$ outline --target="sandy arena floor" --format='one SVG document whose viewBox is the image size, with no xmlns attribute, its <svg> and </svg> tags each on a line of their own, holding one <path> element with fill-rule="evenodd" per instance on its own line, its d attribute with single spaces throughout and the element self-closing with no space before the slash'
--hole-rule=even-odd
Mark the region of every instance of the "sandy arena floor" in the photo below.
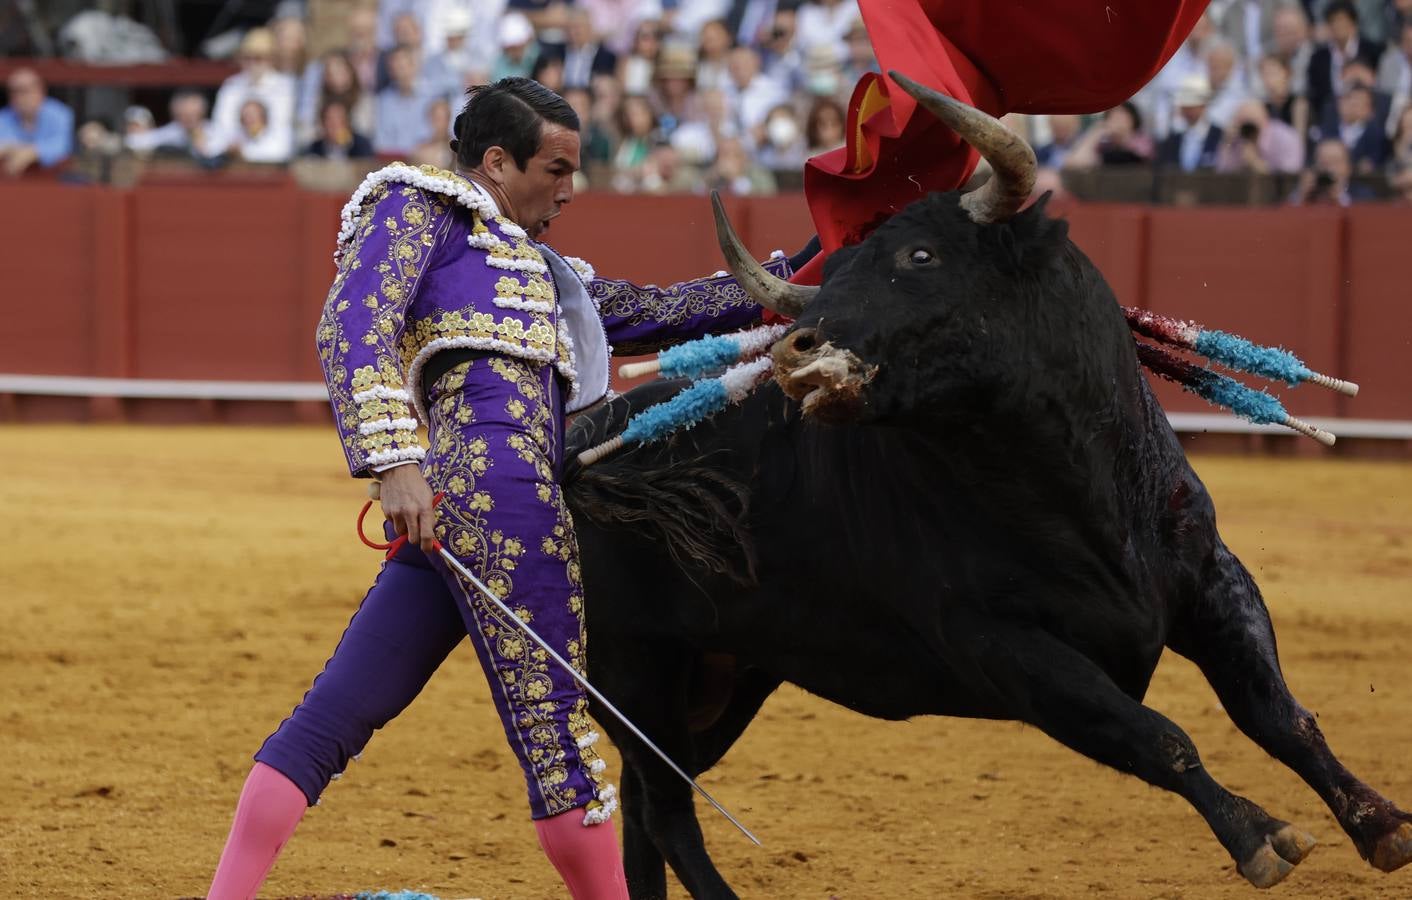
<svg viewBox="0 0 1412 900">
<path fill-rule="evenodd" d="M 208 883 L 250 755 L 298 699 L 328 654 L 376 569 L 378 557 L 352 537 L 362 487 L 347 480 L 331 433 L 317 429 L 7 427 L 6 489 L 11 521 L 0 576 L 0 896 L 172 898 L 200 894 Z M 705 785 L 763 837 L 755 850 L 708 810 L 701 814 L 715 858 L 742 896 L 774 898 L 1254 898 L 1200 818 L 1184 802 L 1093 764 L 1019 725 L 936 719 L 885 725 L 786 688 Z M 1201 458 L 1228 540 L 1260 579 L 1277 625 L 1288 679 L 1350 768 L 1408 808 L 1412 801 L 1412 465 Z M 410 887 L 447 897 L 542 898 L 560 895 L 523 810 L 521 778 L 505 746 L 473 654 L 463 647 L 406 714 L 379 736 L 308 817 L 276 867 L 262 897 Z M 1219 780 L 1314 833 L 1323 844 L 1274 894 L 1286 898 L 1412 897 L 1412 870 L 1386 876 L 1365 866 L 1311 791 L 1237 732 L 1191 664 L 1169 657 L 1159 671 L 1148 702 L 1186 727 Z"/>
</svg>

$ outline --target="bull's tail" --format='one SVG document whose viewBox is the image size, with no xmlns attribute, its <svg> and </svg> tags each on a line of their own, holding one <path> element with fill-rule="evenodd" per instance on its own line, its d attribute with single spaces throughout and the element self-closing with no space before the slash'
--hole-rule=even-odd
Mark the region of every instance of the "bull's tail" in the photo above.
<svg viewBox="0 0 1412 900">
<path fill-rule="evenodd" d="M 567 498 L 575 515 L 584 516 L 604 528 L 624 528 L 663 542 L 675 563 L 686 572 L 703 571 L 728 578 L 745 587 L 756 584 L 756 557 L 748 526 L 749 488 L 702 458 L 650 466 L 603 463 L 581 470 L 566 486 Z"/>
</svg>

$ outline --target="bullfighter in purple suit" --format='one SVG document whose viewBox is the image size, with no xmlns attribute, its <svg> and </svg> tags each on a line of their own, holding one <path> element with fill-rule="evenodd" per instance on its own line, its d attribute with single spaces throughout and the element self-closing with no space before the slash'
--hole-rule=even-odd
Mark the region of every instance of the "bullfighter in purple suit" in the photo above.
<svg viewBox="0 0 1412 900">
<path fill-rule="evenodd" d="M 579 155 L 578 118 L 560 97 L 528 79 L 508 79 L 476 90 L 456 123 L 458 165 L 465 174 L 393 164 L 368 176 L 344 209 L 336 259 L 339 268 L 317 329 L 317 344 L 349 470 L 356 477 L 378 477 L 389 526 L 410 541 L 381 571 L 310 692 L 256 754 L 209 897 L 252 897 L 305 810 L 381 727 L 408 705 L 449 652 L 468 634 L 485 670 L 509 744 L 522 764 L 539 841 L 575 899 L 627 896 L 610 817 L 618 804 L 614 787 L 606 782 L 583 690 L 431 552 L 433 535 L 582 672 L 586 648 L 577 545 L 560 486 L 565 418 L 608 394 L 610 342 L 635 354 L 710 332 L 739 329 L 758 320 L 761 311 L 731 277 L 713 277 L 656 289 L 596 278 L 591 267 L 536 241 L 571 196 Z M 789 275 L 788 262 L 778 257 L 768 264 L 775 275 Z M 418 443 L 418 423 L 427 425 L 430 450 Z"/>
</svg>

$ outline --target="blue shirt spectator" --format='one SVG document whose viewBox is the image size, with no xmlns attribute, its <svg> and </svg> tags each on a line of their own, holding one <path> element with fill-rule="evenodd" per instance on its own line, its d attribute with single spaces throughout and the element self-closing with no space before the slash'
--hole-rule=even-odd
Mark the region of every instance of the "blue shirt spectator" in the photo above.
<svg viewBox="0 0 1412 900">
<path fill-rule="evenodd" d="M 392 83 L 377 94 L 373 145 L 377 155 L 386 156 L 406 155 L 425 142 L 431 136 L 427 116 L 427 108 L 431 98 L 417 71 L 417 61 L 407 47 L 396 47 L 387 56 Z"/>
<path fill-rule="evenodd" d="M 9 105 L 0 110 L 0 169 L 8 176 L 18 176 L 36 163 L 45 168 L 51 168 L 68 159 L 73 150 L 74 116 L 72 110 L 60 101 L 47 97 L 44 82 L 33 69 L 21 68 L 12 73 L 7 82 Z"/>
</svg>

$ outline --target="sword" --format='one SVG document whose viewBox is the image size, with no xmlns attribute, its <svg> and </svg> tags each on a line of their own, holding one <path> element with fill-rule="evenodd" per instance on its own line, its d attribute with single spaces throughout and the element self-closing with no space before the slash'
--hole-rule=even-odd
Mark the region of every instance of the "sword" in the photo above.
<svg viewBox="0 0 1412 900">
<path fill-rule="evenodd" d="M 758 838 L 679 766 L 581 674 L 517 615 L 492 591 L 439 542 L 433 539 L 433 545 L 440 556 L 451 568 L 513 622 L 585 690 L 674 772 L 685 781 L 717 811 L 757 846 L 763 846 Z M 406 543 L 406 535 L 401 535 L 389 544 L 377 544 L 367 538 L 363 530 L 363 521 L 372 504 L 371 499 L 364 504 L 358 519 L 358 534 L 363 543 L 373 548 L 387 550 L 388 560 Z M 462 585 L 462 593 L 467 604 L 471 605 L 470 595 Z M 436 493 L 433 502 L 433 507 L 443 498 L 443 493 Z"/>
</svg>

